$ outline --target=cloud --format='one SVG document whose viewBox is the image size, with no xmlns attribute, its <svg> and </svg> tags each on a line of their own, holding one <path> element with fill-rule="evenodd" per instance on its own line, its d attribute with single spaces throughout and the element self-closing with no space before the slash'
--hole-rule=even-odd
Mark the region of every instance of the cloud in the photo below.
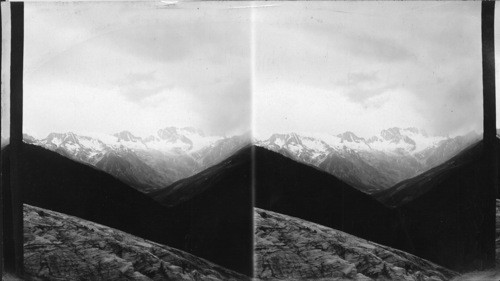
<svg viewBox="0 0 500 281">
<path fill-rule="evenodd" d="M 345 129 L 368 135 L 383 128 L 395 126 L 415 126 L 440 134 L 451 134 L 472 129 L 480 131 L 482 127 L 481 80 L 480 3 L 457 2 L 436 5 L 432 3 L 362 2 L 290 2 L 271 9 L 242 9 L 226 9 L 231 3 L 216 2 L 185 4 L 182 9 L 157 9 L 154 3 L 27 3 L 25 34 L 25 128 L 42 132 L 77 130 L 111 133 L 124 129 L 146 134 L 165 126 L 194 126 L 215 134 L 228 134 L 249 130 L 253 111 L 258 130 L 269 132 L 293 130 L 339 132 Z"/>
<path fill-rule="evenodd" d="M 248 131 L 250 114 L 250 31 L 250 10 L 224 9 L 227 4 L 219 3 L 195 3 L 189 8 L 189 3 L 185 5 L 186 9 L 157 9 L 154 3 L 123 2 L 119 3 L 75 3 L 62 4 L 56 3 L 39 3 L 27 5 L 25 30 L 26 42 L 25 95 L 25 128 L 45 135 L 53 131 L 95 131 L 99 133 L 114 133 L 125 129 L 140 134 L 150 134 L 165 126 L 195 126 L 209 133 L 226 134 Z M 44 121 L 40 120 L 41 115 L 45 116 Z"/>
<path fill-rule="evenodd" d="M 365 105 L 351 100 L 342 92 L 334 90 L 326 90 L 304 85 L 297 82 L 293 84 L 286 82 L 276 82 L 272 84 L 261 85 L 257 84 L 254 97 L 255 111 L 255 125 L 257 137 L 264 138 L 273 133 L 288 132 L 306 132 L 336 134 L 350 130 L 361 136 L 368 137 L 378 133 L 388 125 L 392 126 L 409 127 L 413 126 L 420 127 L 425 124 L 424 119 L 417 115 L 414 105 L 417 99 L 406 90 L 391 90 L 375 97 L 369 98 Z"/>
<path fill-rule="evenodd" d="M 421 94 L 419 98 L 414 106 L 420 115 L 427 117 L 431 122 L 429 127 L 430 133 L 437 133 L 446 132 L 443 134 L 452 133 L 466 133 L 472 130 L 482 131 L 483 108 L 482 107 L 482 85 L 481 80 L 474 76 L 468 77 L 458 76 L 456 80 L 446 83 L 439 95 L 425 94 Z M 454 128 L 456 132 L 450 131 L 450 128 Z M 430 102 L 435 103 L 433 106 L 429 106 Z M 423 89 L 430 90 L 423 86 Z"/>
<path fill-rule="evenodd" d="M 378 71 L 371 71 L 369 72 L 352 72 L 347 73 L 347 79 L 341 79 L 336 83 L 336 87 L 342 90 L 350 101 L 361 104 L 365 106 L 371 106 L 380 107 L 383 99 L 376 99 L 378 102 L 373 102 L 377 96 L 381 95 L 397 87 L 396 83 L 390 83 L 381 79 Z"/>
<path fill-rule="evenodd" d="M 425 2 L 408 3 L 388 2 L 353 2 L 293 3 L 281 8 L 282 12 L 259 10 L 256 16 L 256 85 L 261 92 L 276 92 L 275 85 L 294 85 L 294 89 L 304 89 L 299 102 L 309 108 L 305 111 L 297 109 L 297 114 L 308 121 L 295 120 L 295 128 L 290 123 L 262 122 L 262 126 L 275 126 L 273 130 L 305 130 L 308 124 L 311 129 L 327 132 L 327 124 L 357 132 L 367 132 L 366 123 L 377 130 L 398 125 L 419 127 L 440 135 L 462 133 L 468 130 L 482 131 L 480 3 L 450 2 L 440 4 Z M 262 120 L 272 119 L 276 114 L 263 112 Z M 321 103 L 308 102 L 307 99 L 322 99 Z M 328 98 L 321 92 L 336 92 Z M 306 117 L 300 114 L 313 114 L 318 118 Z M 284 101 L 273 101 L 277 106 Z M 359 121 L 362 116 L 366 124 Z M 326 124 L 319 127 L 316 123 Z M 287 112 L 288 118 L 293 112 Z M 284 99 L 291 97 L 278 96 Z"/>
<path fill-rule="evenodd" d="M 349 34 L 346 35 L 345 44 L 344 48 L 348 49 L 354 56 L 358 56 L 369 61 L 376 61 L 388 63 L 396 61 L 408 60 L 416 55 L 407 48 L 393 39 L 380 37 L 374 34 L 361 33 L 354 36 Z"/>
<path fill-rule="evenodd" d="M 251 129 L 252 108 L 251 107 L 251 76 L 241 76 L 229 81 L 220 82 L 220 87 L 215 88 L 210 92 L 203 94 L 203 98 L 200 98 L 200 104 L 197 109 L 204 118 L 206 122 L 205 126 L 211 132 L 217 134 L 229 134 L 237 132 L 245 132 Z M 219 101 L 225 101 L 222 105 Z M 215 114 L 217 112 L 220 114 Z"/>
<path fill-rule="evenodd" d="M 371 71 L 373 72 L 362 72 L 348 73 L 348 79 L 347 84 L 349 85 L 353 84 L 355 85 L 361 83 L 365 83 L 376 82 L 380 80 L 376 71 Z"/>
<path fill-rule="evenodd" d="M 163 83 L 155 77 L 155 70 L 150 72 L 142 73 L 127 73 L 124 78 L 116 81 L 112 84 L 118 85 L 120 93 L 134 102 L 140 102 L 144 100 L 153 96 L 158 95 L 164 90 L 172 89 L 174 87 L 171 83 L 170 85 Z"/>
</svg>

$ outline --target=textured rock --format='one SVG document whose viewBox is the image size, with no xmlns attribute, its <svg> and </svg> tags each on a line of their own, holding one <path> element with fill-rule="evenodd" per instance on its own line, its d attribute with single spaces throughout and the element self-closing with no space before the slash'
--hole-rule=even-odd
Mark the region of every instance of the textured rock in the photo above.
<svg viewBox="0 0 500 281">
<path fill-rule="evenodd" d="M 256 277 L 261 279 L 302 280 L 306 279 L 329 280 L 424 280 L 448 280 L 456 276 L 456 273 L 408 253 L 374 243 L 327 227 L 292 217 L 256 208 L 255 213 L 255 244 Z"/>
<path fill-rule="evenodd" d="M 249 278 L 182 251 L 148 241 L 114 229 L 74 217 L 28 205 L 24 205 L 24 262 L 28 280 L 197 280 L 245 280 Z"/>
</svg>

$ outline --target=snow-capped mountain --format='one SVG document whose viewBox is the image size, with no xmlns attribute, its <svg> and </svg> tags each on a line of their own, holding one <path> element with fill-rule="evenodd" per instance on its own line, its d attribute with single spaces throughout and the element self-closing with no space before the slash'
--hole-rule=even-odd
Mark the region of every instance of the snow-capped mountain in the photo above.
<svg viewBox="0 0 500 281">
<path fill-rule="evenodd" d="M 190 176 L 223 160 L 240 148 L 250 143 L 250 135 L 245 135 L 229 137 L 207 136 L 200 130 L 190 127 L 184 128 L 168 127 L 158 131 L 157 134 L 144 138 L 138 137 L 127 131 L 123 131 L 113 135 L 62 133 L 52 133 L 43 139 L 36 139 L 26 134 L 24 136 L 24 142 L 35 144 L 59 153 L 71 159 L 90 165 L 107 172 L 134 187 L 144 192 L 148 192 L 165 187 L 176 181 Z"/>
<path fill-rule="evenodd" d="M 286 156 L 296 161 L 314 166 L 335 176 L 365 192 L 372 194 L 388 188 L 404 180 L 415 176 L 444 162 L 478 139 L 479 135 L 472 133 L 462 136 L 452 137 L 429 136 L 425 131 L 414 128 L 389 128 L 367 139 L 360 137 L 349 131 L 338 135 L 320 134 L 299 134 L 295 133 L 275 134 L 264 140 L 253 140 L 258 145 Z M 201 130 L 190 127 L 183 128 L 167 127 L 144 139 L 125 130 L 112 135 L 64 133 L 52 133 L 43 139 L 36 139 L 28 135 L 24 135 L 24 142 L 35 144 L 56 152 L 74 160 L 93 166 L 109 173 L 141 191 L 150 192 L 167 186 L 178 180 L 191 176 L 225 159 L 239 149 L 252 142 L 250 134 L 230 137 L 207 136 Z"/>
<path fill-rule="evenodd" d="M 470 133 L 464 136 L 451 137 L 429 136 L 425 131 L 414 128 L 403 129 L 394 127 L 381 131 L 379 135 L 373 136 L 367 139 L 360 137 L 349 131 L 338 135 L 318 134 L 302 134 L 292 133 L 272 135 L 269 139 L 256 141 L 258 145 L 282 154 L 297 161 L 311 165 L 332 174 L 350 184 L 365 192 L 372 194 L 390 187 L 399 182 L 421 173 L 444 162 L 475 141 L 479 140 L 479 136 L 475 133 Z"/>
</svg>

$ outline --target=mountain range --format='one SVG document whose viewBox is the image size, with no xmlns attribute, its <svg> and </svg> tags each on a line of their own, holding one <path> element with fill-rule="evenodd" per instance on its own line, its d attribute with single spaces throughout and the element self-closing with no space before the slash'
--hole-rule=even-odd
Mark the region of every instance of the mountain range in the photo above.
<svg viewBox="0 0 500 281">
<path fill-rule="evenodd" d="M 444 162 L 480 138 L 478 134 L 472 133 L 451 138 L 430 136 L 424 131 L 414 128 L 390 128 L 368 139 L 362 138 L 349 131 L 339 135 L 317 134 L 274 134 L 270 138 L 262 140 L 253 139 L 249 134 L 229 137 L 207 136 L 201 130 L 190 127 L 181 128 L 167 127 L 148 137 L 142 138 L 125 131 L 111 135 L 60 133 L 51 133 L 46 138 L 38 139 L 25 134 L 24 141 L 54 151 L 71 159 L 95 167 L 112 175 L 140 191 L 148 193 L 160 190 L 178 181 L 194 175 L 222 161 L 244 146 L 252 143 L 279 153 L 299 162 L 314 166 L 333 175 L 368 194 L 375 194 L 428 170 Z"/>
<path fill-rule="evenodd" d="M 37 145 L 56 152 L 73 160 L 95 167 L 112 175 L 140 191 L 147 193 L 167 186 L 178 180 L 191 176 L 223 160 L 242 147 L 250 143 L 250 135 L 244 135 L 229 137 L 221 137 L 207 136 L 200 130 L 190 127 L 182 128 L 168 127 L 158 131 L 157 134 L 144 138 L 138 137 L 127 131 L 123 131 L 112 135 L 102 135 L 90 134 L 91 136 L 72 133 L 51 133 L 46 138 L 38 139 L 25 134 L 23 139 L 27 143 Z"/>
<path fill-rule="evenodd" d="M 255 144 L 279 153 L 299 162 L 314 166 L 333 175 L 366 193 L 373 194 L 386 189 L 404 180 L 408 179 L 428 170 L 444 162 L 471 144 L 479 140 L 480 136 L 473 132 L 463 136 L 449 137 L 443 137 L 429 136 L 425 131 L 414 128 L 403 129 L 396 127 L 381 131 L 379 135 L 365 139 L 349 131 L 339 135 L 315 134 L 301 134 L 293 133 L 272 135 L 269 139 L 259 141 Z"/>
</svg>

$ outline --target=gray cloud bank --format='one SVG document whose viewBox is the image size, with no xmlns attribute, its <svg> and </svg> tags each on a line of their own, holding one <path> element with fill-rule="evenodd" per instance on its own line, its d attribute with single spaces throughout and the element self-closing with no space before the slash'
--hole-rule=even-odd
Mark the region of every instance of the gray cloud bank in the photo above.
<svg viewBox="0 0 500 281">
<path fill-rule="evenodd" d="M 480 34 L 480 3 L 461 2 L 425 3 L 375 2 L 285 2 L 268 9 L 227 9 L 236 3 L 216 2 L 186 4 L 182 9 L 159 9 L 156 3 L 26 3 L 25 127 L 42 135 L 52 131 L 95 131 L 110 133 L 125 129 L 145 134 L 160 127 L 172 125 L 200 127 L 209 133 L 224 134 L 247 131 L 251 128 L 252 112 L 256 114 L 254 126 L 270 131 L 301 130 L 332 132 L 347 129 L 364 134 L 394 125 L 422 127 L 432 133 L 444 135 L 482 129 L 481 41 Z"/>
</svg>

